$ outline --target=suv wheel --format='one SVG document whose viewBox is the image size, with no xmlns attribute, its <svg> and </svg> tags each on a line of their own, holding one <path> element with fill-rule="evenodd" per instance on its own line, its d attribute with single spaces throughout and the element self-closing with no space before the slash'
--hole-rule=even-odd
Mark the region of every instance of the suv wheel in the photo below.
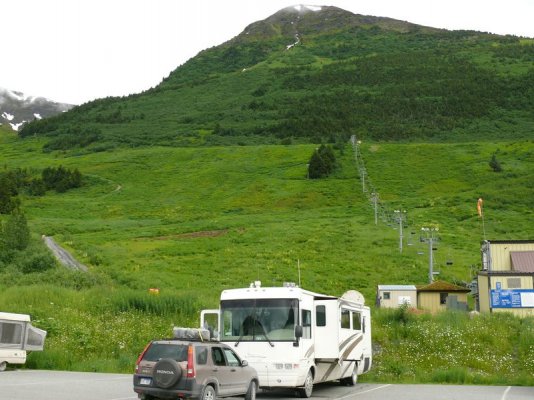
<svg viewBox="0 0 534 400">
<path fill-rule="evenodd" d="M 209 385 L 205 386 L 200 397 L 200 400 L 216 400 L 216 394 L 215 390 L 212 385 Z"/>
<path fill-rule="evenodd" d="M 251 381 L 247 392 L 245 395 L 245 400 L 255 400 L 256 398 L 256 383 L 255 381 Z"/>
<path fill-rule="evenodd" d="M 180 378 L 182 374 L 182 370 L 179 364 L 175 360 L 169 359 L 162 359 L 155 364 L 154 369 L 153 378 L 154 384 L 158 387 L 166 389 L 172 387 Z"/>
</svg>

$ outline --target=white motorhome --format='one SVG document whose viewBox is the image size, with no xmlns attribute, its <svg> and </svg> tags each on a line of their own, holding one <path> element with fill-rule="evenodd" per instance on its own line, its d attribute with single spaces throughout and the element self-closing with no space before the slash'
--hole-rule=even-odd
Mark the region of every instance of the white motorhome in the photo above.
<svg viewBox="0 0 534 400">
<path fill-rule="evenodd" d="M 30 316 L 25 314 L 19 314 L 0 312 L 0 371 L 4 371 L 8 364 L 23 364 L 26 362 L 27 352 L 43 350 L 45 338 L 47 332 L 32 326 L 30 320 Z"/>
<path fill-rule="evenodd" d="M 257 281 L 248 288 L 224 290 L 221 294 L 219 310 L 205 310 L 201 312 L 201 326 L 210 328 L 218 333 L 220 341 L 229 345 L 258 371 L 259 386 L 265 388 L 297 388 L 301 397 L 311 397 L 314 383 L 338 380 L 343 384 L 354 385 L 359 375 L 369 370 L 372 362 L 371 329 L 370 308 L 364 305 L 364 297 L 357 291 L 348 291 L 341 298 L 307 291 L 287 282 L 283 287 L 261 287 L 261 282 Z"/>
</svg>

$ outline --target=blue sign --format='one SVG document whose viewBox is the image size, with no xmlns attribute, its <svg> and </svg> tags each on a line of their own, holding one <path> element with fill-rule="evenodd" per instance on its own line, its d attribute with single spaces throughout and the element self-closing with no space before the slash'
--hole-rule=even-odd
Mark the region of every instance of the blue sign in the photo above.
<svg viewBox="0 0 534 400">
<path fill-rule="evenodd" d="M 525 308 L 534 307 L 534 290 L 522 290 L 518 289 L 512 290 L 495 290 L 491 289 L 491 308 Z"/>
</svg>

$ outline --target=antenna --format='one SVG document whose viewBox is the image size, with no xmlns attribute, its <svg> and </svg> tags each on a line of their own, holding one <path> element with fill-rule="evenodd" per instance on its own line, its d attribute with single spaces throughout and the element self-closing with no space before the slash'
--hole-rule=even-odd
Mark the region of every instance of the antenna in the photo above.
<svg viewBox="0 0 534 400">
<path fill-rule="evenodd" d="M 300 259 L 297 260 L 298 270 L 298 286 L 301 287 L 301 280 L 300 263 Z"/>
</svg>

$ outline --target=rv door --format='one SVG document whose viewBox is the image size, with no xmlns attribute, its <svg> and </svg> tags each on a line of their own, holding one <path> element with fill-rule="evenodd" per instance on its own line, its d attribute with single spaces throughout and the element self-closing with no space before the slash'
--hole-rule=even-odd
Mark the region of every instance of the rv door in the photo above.
<svg viewBox="0 0 534 400">
<path fill-rule="evenodd" d="M 42 351 L 44 347 L 44 343 L 47 333 L 47 332 L 38 328 L 34 327 L 28 323 L 26 326 L 26 332 L 24 346 L 24 350 L 31 351 Z"/>
<path fill-rule="evenodd" d="M 219 319 L 220 313 L 218 309 L 210 309 L 208 310 L 202 310 L 200 318 L 200 327 L 203 328 L 208 329 L 210 333 L 210 337 L 220 338 L 219 327 Z"/>
</svg>

